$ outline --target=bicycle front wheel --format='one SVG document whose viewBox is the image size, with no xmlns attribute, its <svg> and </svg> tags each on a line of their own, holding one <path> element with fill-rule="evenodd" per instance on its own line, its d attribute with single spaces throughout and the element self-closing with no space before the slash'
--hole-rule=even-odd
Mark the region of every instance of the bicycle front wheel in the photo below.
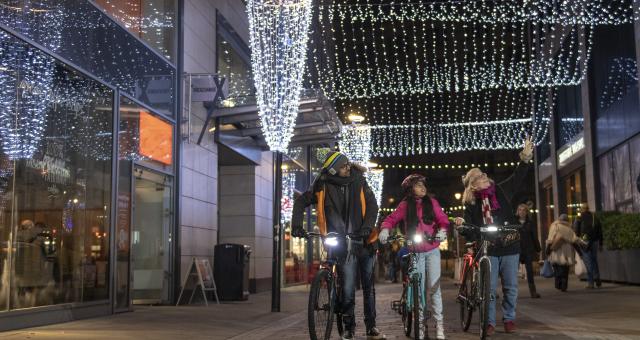
<svg viewBox="0 0 640 340">
<path fill-rule="evenodd" d="M 485 340 L 487 337 L 488 319 L 488 312 L 490 300 L 490 263 L 488 259 L 485 258 L 480 260 L 480 271 L 479 290 L 480 304 L 479 308 L 480 324 L 480 336 L 482 340 Z"/>
<path fill-rule="evenodd" d="M 308 327 L 311 340 L 330 340 L 333 325 L 335 298 L 335 286 L 330 273 L 328 270 L 320 270 L 316 275 L 311 285 L 308 308 Z"/>
<path fill-rule="evenodd" d="M 412 312 L 412 307 L 409 306 L 408 293 L 409 289 L 412 289 L 412 285 L 407 284 L 403 284 L 403 292 L 400 305 L 402 317 L 404 332 L 407 337 L 411 336 L 412 322 L 413 315 Z"/>
<path fill-rule="evenodd" d="M 473 268 L 466 264 L 463 272 L 464 274 L 458 295 L 458 299 L 460 311 L 460 317 L 461 327 L 463 331 L 467 332 L 470 326 L 474 308 L 472 300 L 473 288 Z"/>
<path fill-rule="evenodd" d="M 413 311 L 412 311 L 414 322 L 413 321 L 414 335 L 414 340 L 421 340 L 425 338 L 426 331 L 425 326 L 424 313 L 422 309 L 421 302 L 420 285 L 419 281 L 414 279 L 412 282 L 412 293 Z"/>
</svg>

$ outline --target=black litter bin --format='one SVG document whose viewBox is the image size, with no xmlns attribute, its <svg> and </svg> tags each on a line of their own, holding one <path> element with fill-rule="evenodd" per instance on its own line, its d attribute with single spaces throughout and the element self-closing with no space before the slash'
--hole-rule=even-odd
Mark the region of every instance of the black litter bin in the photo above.
<svg viewBox="0 0 640 340">
<path fill-rule="evenodd" d="M 234 244 L 220 244 L 215 246 L 214 251 L 214 273 L 219 299 L 224 301 L 243 300 L 247 300 L 249 295 L 249 275 L 251 247 L 246 245 Z"/>
</svg>

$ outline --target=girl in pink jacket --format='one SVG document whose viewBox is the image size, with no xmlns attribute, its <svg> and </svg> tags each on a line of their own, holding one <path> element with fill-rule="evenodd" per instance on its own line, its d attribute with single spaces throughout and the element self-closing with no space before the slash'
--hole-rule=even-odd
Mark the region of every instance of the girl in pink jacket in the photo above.
<svg viewBox="0 0 640 340">
<path fill-rule="evenodd" d="M 430 298 L 428 299 L 436 322 L 436 329 L 437 339 L 445 339 L 443 324 L 443 311 L 440 284 L 441 267 L 439 246 L 441 241 L 446 240 L 446 232 L 449 226 L 449 221 L 447 216 L 443 211 L 438 201 L 427 195 L 426 180 L 424 176 L 417 174 L 412 174 L 401 183 L 405 193 L 405 197 L 400 203 L 394 212 L 389 215 L 382 223 L 379 238 L 382 243 L 386 243 L 390 232 L 400 221 L 404 221 L 405 228 L 404 232 L 406 237 L 412 237 L 416 232 L 435 237 L 436 240 L 431 243 L 425 240 L 415 248 L 418 253 L 418 268 L 424 268 L 422 273 L 426 273 L 426 279 L 421 280 L 422 290 L 424 291 L 426 281 Z"/>
</svg>

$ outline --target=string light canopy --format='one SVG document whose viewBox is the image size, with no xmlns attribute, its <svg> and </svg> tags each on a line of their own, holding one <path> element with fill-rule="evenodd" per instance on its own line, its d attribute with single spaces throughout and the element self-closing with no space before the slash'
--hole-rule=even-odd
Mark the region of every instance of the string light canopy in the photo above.
<svg viewBox="0 0 640 340">
<path fill-rule="evenodd" d="M 446 92 L 477 91 L 489 88 L 522 88 L 546 86 L 575 85 L 580 83 L 586 74 L 586 66 L 591 54 L 593 30 L 590 26 L 521 21 L 502 23 L 428 20 L 422 21 L 394 20 L 389 21 L 369 20 L 354 20 L 350 17 L 349 6 L 329 6 L 319 10 L 318 16 L 320 31 L 314 38 L 314 67 L 310 69 L 309 77 L 328 97 L 341 99 L 374 97 L 385 94 L 401 95 Z"/>
<path fill-rule="evenodd" d="M 371 169 L 365 173 L 365 177 L 369 185 L 375 196 L 378 207 L 380 207 L 382 202 L 382 198 L 384 181 L 384 169 Z"/>
<path fill-rule="evenodd" d="M 292 137 L 298 110 L 300 95 L 305 67 L 309 28 L 311 19 L 311 0 L 249 0 L 247 8 L 249 19 L 250 41 L 252 65 L 258 107 L 262 130 L 266 141 L 271 150 L 285 152 Z"/>
<path fill-rule="evenodd" d="M 370 132 L 370 156 L 380 157 L 453 152 L 472 150 L 495 150 L 520 148 L 523 139 L 527 136 L 533 136 L 537 145 L 546 137 L 549 120 L 555 106 L 556 91 L 543 88 L 513 90 L 505 89 L 494 89 L 471 93 L 458 94 L 454 93 L 442 93 L 429 95 L 397 96 L 392 95 L 337 102 L 337 111 L 345 116 L 353 112 L 370 112 L 371 124 L 368 128 Z M 357 139 L 349 129 L 341 145 Z M 355 147 L 346 146 L 348 150 Z"/>
<path fill-rule="evenodd" d="M 530 22 L 569 25 L 615 25 L 631 23 L 637 15 L 634 11 L 632 0 L 577 0 L 567 1 L 545 0 L 497 0 L 451 1 L 416 1 L 385 3 L 376 0 L 372 2 L 356 3 L 335 2 L 327 5 L 321 4 L 320 8 L 334 8 L 340 11 L 352 21 L 369 21 L 378 22 L 401 21 L 470 21 L 492 23 Z"/>
<path fill-rule="evenodd" d="M 360 164 L 361 165 L 367 167 L 371 156 L 371 127 L 366 124 L 358 124 L 354 123 L 343 127 L 339 143 L 340 150 L 348 157 L 351 162 Z"/>
</svg>

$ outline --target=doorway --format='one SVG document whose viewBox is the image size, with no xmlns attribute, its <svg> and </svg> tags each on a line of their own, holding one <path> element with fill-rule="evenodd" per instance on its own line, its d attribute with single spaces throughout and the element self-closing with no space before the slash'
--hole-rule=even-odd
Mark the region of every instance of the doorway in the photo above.
<svg viewBox="0 0 640 340">
<path fill-rule="evenodd" d="M 134 179 L 133 220 L 131 237 L 132 287 L 132 299 L 134 304 L 162 304 L 170 302 L 170 292 L 173 273 L 171 269 L 172 249 L 171 245 L 173 222 L 173 181 L 173 177 L 138 166 L 134 166 Z"/>
</svg>

